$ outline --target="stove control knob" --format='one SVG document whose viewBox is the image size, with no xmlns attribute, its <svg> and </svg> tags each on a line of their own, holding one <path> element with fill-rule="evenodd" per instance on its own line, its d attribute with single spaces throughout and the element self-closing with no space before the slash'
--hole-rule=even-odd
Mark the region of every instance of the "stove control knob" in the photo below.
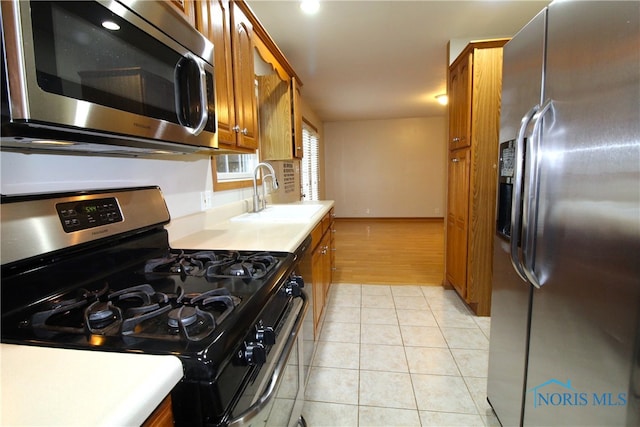
<svg viewBox="0 0 640 427">
<path fill-rule="evenodd" d="M 299 285 L 294 281 L 291 281 L 286 284 L 284 289 L 286 294 L 292 297 L 299 297 L 301 294 L 301 290 Z"/>
<path fill-rule="evenodd" d="M 255 343 L 251 342 L 246 344 L 244 352 L 244 358 L 247 364 L 252 365 L 263 365 L 266 361 L 266 351 L 264 346 L 260 343 Z"/>
<path fill-rule="evenodd" d="M 293 282 L 297 284 L 300 288 L 304 288 L 304 282 L 303 277 L 295 274 L 292 274 L 290 277 L 290 282 Z"/>
<path fill-rule="evenodd" d="M 255 337 L 258 342 L 264 345 L 271 345 L 275 344 L 276 340 L 274 329 L 271 327 L 266 327 L 261 325 L 256 328 L 256 332 Z"/>
<path fill-rule="evenodd" d="M 301 294 L 301 290 L 304 286 L 304 282 L 303 277 L 293 274 L 289 278 L 288 282 L 285 286 L 285 291 L 287 295 L 294 297 L 299 297 Z"/>
</svg>

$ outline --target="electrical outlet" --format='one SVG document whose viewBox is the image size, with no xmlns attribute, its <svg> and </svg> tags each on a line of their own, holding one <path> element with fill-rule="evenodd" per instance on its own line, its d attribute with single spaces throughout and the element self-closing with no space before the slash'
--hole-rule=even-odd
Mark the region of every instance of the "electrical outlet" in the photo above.
<svg viewBox="0 0 640 427">
<path fill-rule="evenodd" d="M 201 206 L 201 210 L 206 210 L 212 208 L 213 204 L 213 195 L 211 191 L 205 191 L 200 193 Z"/>
</svg>

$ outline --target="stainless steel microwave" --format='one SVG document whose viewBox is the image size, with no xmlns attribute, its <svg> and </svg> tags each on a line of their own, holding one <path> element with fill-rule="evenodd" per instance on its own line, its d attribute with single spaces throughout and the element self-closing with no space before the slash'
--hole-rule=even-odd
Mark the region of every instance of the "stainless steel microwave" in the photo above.
<svg viewBox="0 0 640 427">
<path fill-rule="evenodd" d="M 1 2 L 2 20 L 2 149 L 25 151 L 64 150 L 134 154 L 164 152 L 212 152 L 217 146 L 214 65 L 213 45 L 190 25 L 168 2 L 127 0 L 93 1 L 6 1 Z"/>
</svg>

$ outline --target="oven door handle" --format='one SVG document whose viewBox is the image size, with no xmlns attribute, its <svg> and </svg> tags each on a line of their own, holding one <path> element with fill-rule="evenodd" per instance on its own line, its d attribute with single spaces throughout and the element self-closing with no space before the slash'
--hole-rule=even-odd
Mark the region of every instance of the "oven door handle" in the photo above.
<svg viewBox="0 0 640 427">
<path fill-rule="evenodd" d="M 235 427 L 248 425 L 254 417 L 258 415 L 274 396 L 282 379 L 285 368 L 302 326 L 308 306 L 308 298 L 303 290 L 300 296 L 302 301 L 302 305 L 298 312 L 292 327 L 287 336 L 287 341 L 279 356 L 268 386 L 264 393 L 248 408 L 239 415 L 228 422 L 228 427 Z M 288 324 L 282 329 L 286 329 Z"/>
</svg>

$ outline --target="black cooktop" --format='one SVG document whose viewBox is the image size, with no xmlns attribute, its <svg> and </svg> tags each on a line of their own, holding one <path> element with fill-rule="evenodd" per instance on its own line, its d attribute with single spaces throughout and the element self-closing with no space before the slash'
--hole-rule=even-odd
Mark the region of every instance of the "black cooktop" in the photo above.
<svg viewBox="0 0 640 427">
<path fill-rule="evenodd" d="M 277 288 L 291 271 L 295 255 L 282 252 L 261 252 L 220 250 L 204 251 L 170 249 L 166 230 L 160 228 L 97 247 L 66 255 L 55 255 L 20 265 L 2 266 L 2 342 L 95 349 L 106 351 L 147 352 L 158 354 L 179 354 L 185 358 L 200 357 L 203 351 L 215 360 L 215 353 L 226 354 L 246 334 L 260 314 L 267 301 L 273 298 Z"/>
</svg>

